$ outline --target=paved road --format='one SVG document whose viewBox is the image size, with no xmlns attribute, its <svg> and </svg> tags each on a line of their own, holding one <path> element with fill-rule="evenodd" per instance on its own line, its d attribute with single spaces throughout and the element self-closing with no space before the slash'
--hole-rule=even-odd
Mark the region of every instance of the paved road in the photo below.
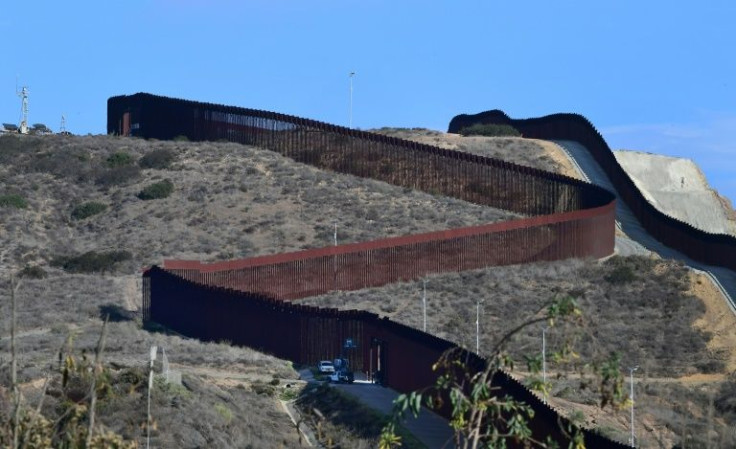
<svg viewBox="0 0 736 449">
<path fill-rule="evenodd" d="M 403 424 L 405 428 L 430 449 L 452 448 L 452 430 L 446 420 L 423 407 L 418 417 L 414 418 L 409 412 Z M 388 415 L 392 414 L 393 400 L 400 394 L 392 389 L 368 383 L 361 383 L 357 382 L 351 385 L 345 384 L 335 384 L 334 387 L 354 396 L 370 407 Z"/>
<path fill-rule="evenodd" d="M 452 440 L 453 433 L 447 421 L 438 415 L 422 407 L 419 417 L 415 418 L 409 413 L 403 424 L 407 430 L 430 449 L 448 449 L 453 447 Z M 393 408 L 393 400 L 400 394 L 394 390 L 370 383 L 357 377 L 354 384 L 331 384 L 333 388 L 336 388 L 359 399 L 364 404 L 386 415 L 391 415 Z M 299 371 L 301 379 L 309 381 L 313 379 L 311 372 L 307 369 Z"/>
<path fill-rule="evenodd" d="M 642 226 L 629 207 L 620 199 L 609 178 L 586 149 L 580 143 L 569 141 L 556 141 L 555 143 L 562 147 L 572 159 L 574 163 L 583 173 L 585 178 L 593 183 L 604 187 L 615 193 L 618 199 L 616 210 L 617 223 L 630 239 L 616 237 L 616 251 L 623 255 L 641 252 L 643 248 L 656 253 L 663 258 L 681 260 L 690 267 L 710 274 L 713 281 L 721 290 L 732 311 L 736 314 L 736 273 L 724 268 L 707 265 L 691 259 L 685 255 L 663 244 L 650 235 Z"/>
</svg>

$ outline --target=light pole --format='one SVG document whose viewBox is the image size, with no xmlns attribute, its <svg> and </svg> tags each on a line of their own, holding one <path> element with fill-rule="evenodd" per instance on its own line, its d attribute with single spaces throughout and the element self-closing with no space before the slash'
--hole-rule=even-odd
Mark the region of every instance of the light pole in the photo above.
<svg viewBox="0 0 736 449">
<path fill-rule="evenodd" d="M 549 328 L 545 326 L 542 330 L 542 358 L 543 380 L 543 395 L 546 403 L 546 398 L 547 394 L 546 389 L 546 382 L 547 378 L 546 373 L 546 332 Z"/>
<path fill-rule="evenodd" d="M 352 129 L 353 104 L 353 78 L 356 73 L 357 72 L 352 71 L 349 73 L 350 87 L 350 93 L 349 114 L 349 128 Z"/>
<path fill-rule="evenodd" d="M 157 352 L 157 346 L 153 345 L 150 349 L 150 355 L 149 378 L 148 384 L 147 413 L 146 438 L 146 449 L 150 448 L 150 437 L 151 415 L 151 392 L 153 385 L 153 374 L 154 362 L 156 358 Z"/>
<path fill-rule="evenodd" d="M 631 429 L 630 444 L 632 447 L 636 447 L 635 440 L 635 435 L 634 412 L 634 382 L 633 373 L 638 370 L 639 366 L 629 367 L 630 375 L 630 390 L 631 412 Z"/>
<path fill-rule="evenodd" d="M 423 308 L 423 331 L 426 332 L 427 323 L 426 308 L 426 288 L 427 280 L 423 278 L 423 294 L 422 298 Z"/>
<path fill-rule="evenodd" d="M 337 254 L 336 251 L 333 257 L 333 289 L 337 291 Z M 337 228 L 338 224 L 336 220 L 334 223 L 334 246 L 337 247 Z"/>
<path fill-rule="evenodd" d="M 479 351 L 479 318 L 480 304 L 480 300 L 478 300 L 476 304 L 476 354 L 480 354 Z"/>
</svg>

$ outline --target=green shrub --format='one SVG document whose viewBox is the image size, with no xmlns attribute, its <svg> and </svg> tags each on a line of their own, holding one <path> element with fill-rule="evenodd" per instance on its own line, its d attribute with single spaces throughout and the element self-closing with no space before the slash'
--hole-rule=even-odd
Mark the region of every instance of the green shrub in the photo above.
<svg viewBox="0 0 736 449">
<path fill-rule="evenodd" d="M 256 381 L 252 383 L 251 388 L 253 392 L 259 395 L 267 396 L 272 397 L 274 396 L 276 391 L 274 386 L 262 383 L 261 381 Z"/>
<path fill-rule="evenodd" d="M 187 136 L 185 135 L 178 135 L 174 137 L 173 140 L 179 142 L 188 142 L 189 140 Z"/>
<path fill-rule="evenodd" d="M 120 185 L 135 179 L 140 175 L 140 168 L 137 166 L 128 165 L 130 166 L 124 166 L 112 168 L 107 170 L 97 177 L 96 184 L 97 184 L 103 187 L 107 187 L 115 185 Z"/>
<path fill-rule="evenodd" d="M 165 180 L 160 182 L 155 183 L 148 186 L 138 193 L 137 197 L 143 200 L 149 200 L 165 198 L 169 196 L 173 192 L 174 188 L 173 183 L 169 180 Z"/>
<path fill-rule="evenodd" d="M 475 124 L 462 129 L 458 132 L 464 136 L 473 136 L 475 135 L 482 136 L 501 137 L 505 136 L 512 137 L 520 137 L 521 133 L 512 126 L 503 124 Z"/>
<path fill-rule="evenodd" d="M 71 213 L 71 217 L 76 220 L 81 220 L 103 212 L 107 209 L 107 205 L 99 202 L 87 202 L 79 205 L 74 208 Z"/>
<path fill-rule="evenodd" d="M 627 265 L 617 265 L 611 272 L 603 278 L 608 282 L 612 284 L 624 284 L 629 283 L 636 280 L 636 276 L 631 266 Z"/>
<path fill-rule="evenodd" d="M 89 154 L 86 150 L 79 148 L 72 147 L 70 148 L 57 148 L 51 151 L 47 148 L 43 148 L 32 154 L 27 166 L 30 171 L 53 174 L 56 177 L 69 179 L 81 182 L 85 182 L 93 178 L 95 174 L 95 168 L 90 162 L 90 158 Z"/>
<path fill-rule="evenodd" d="M 0 195 L 0 207 L 10 207 L 18 209 L 24 209 L 28 207 L 28 202 L 21 196 L 17 194 L 8 194 L 4 195 Z"/>
<path fill-rule="evenodd" d="M 110 271 L 120 262 L 132 259 L 132 253 L 124 251 L 113 251 L 101 252 L 91 251 L 75 256 L 58 256 L 51 260 L 50 264 L 55 267 L 59 267 L 69 272 L 82 273 L 89 273 Z"/>
<path fill-rule="evenodd" d="M 45 270 L 38 266 L 34 266 L 26 265 L 19 273 L 19 277 L 34 279 L 41 279 L 46 278 L 47 274 Z"/>
<path fill-rule="evenodd" d="M 228 424 L 232 421 L 233 417 L 233 414 L 231 410 L 224 405 L 219 403 L 214 405 L 214 408 L 223 419 L 224 420 L 226 424 Z"/>
<path fill-rule="evenodd" d="M 139 161 L 140 168 L 149 169 L 167 169 L 175 159 L 175 154 L 172 150 L 166 149 L 157 149 L 145 154 Z"/>
<path fill-rule="evenodd" d="M 115 152 L 106 159 L 106 163 L 108 167 L 112 168 L 121 167 L 132 165 L 134 161 L 134 157 L 130 154 L 125 152 Z"/>
</svg>

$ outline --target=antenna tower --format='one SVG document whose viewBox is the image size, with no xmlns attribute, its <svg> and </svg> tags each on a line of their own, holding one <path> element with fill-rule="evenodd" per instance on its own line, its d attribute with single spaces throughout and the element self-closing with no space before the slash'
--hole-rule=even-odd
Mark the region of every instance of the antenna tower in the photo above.
<svg viewBox="0 0 736 449">
<path fill-rule="evenodd" d="M 27 86 L 23 86 L 19 92 L 16 85 L 16 94 L 20 97 L 22 102 L 21 109 L 21 120 L 19 128 L 19 132 L 22 134 L 28 134 L 28 98 L 29 92 Z"/>
<path fill-rule="evenodd" d="M 65 115 L 62 115 L 61 117 L 60 134 L 65 134 L 66 132 L 66 120 Z"/>
</svg>

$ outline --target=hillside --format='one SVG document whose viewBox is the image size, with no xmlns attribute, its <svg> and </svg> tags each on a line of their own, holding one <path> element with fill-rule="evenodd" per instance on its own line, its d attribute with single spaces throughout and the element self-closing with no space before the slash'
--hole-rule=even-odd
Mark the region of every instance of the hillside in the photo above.
<svg viewBox="0 0 736 449">
<path fill-rule="evenodd" d="M 331 245 L 336 220 L 341 243 L 504 220 L 513 214 L 358 178 L 322 172 L 267 151 L 230 143 L 161 142 L 109 137 L 4 137 L 0 138 L 0 195 L 16 195 L 28 203 L 25 208 L 0 207 L 0 267 L 3 281 L 10 271 L 38 266 L 48 277 L 25 281 L 19 292 L 23 382 L 38 380 L 70 331 L 77 332 L 75 347 L 92 349 L 103 313 L 113 311 L 119 320 L 110 324 L 111 345 L 105 356 L 124 369 L 141 369 L 151 342 L 166 347 L 169 358 L 183 370 L 186 392 L 156 404 L 155 416 L 174 414 L 174 404 L 186 403 L 185 415 L 204 416 L 198 423 L 166 421 L 165 432 L 157 433 L 161 445 L 171 444 L 165 437 L 176 434 L 179 447 L 194 447 L 205 441 L 217 447 L 280 447 L 265 435 L 276 435 L 283 447 L 296 447 L 296 432 L 272 396 L 262 394 L 262 385 L 277 377 L 281 386 L 297 376 L 286 362 L 223 344 L 205 344 L 144 330 L 128 312 L 140 306 L 139 269 L 167 258 L 219 260 Z M 475 299 L 484 297 L 483 314 L 489 318 L 483 337 L 487 344 L 522 311 L 559 292 L 578 295 L 591 321 L 583 354 L 590 357 L 616 348 L 632 359 L 650 361 L 642 365 L 648 375 L 656 378 L 710 374 L 714 380 L 705 392 L 680 381 L 662 384 L 647 403 L 662 403 L 648 411 L 653 429 L 661 430 L 669 441 L 677 441 L 677 429 L 684 421 L 698 439 L 711 394 L 721 399 L 727 373 L 734 370 L 733 345 L 714 330 L 733 326 L 732 316 L 722 313 L 706 284 L 675 263 L 637 258 L 615 258 L 602 264 L 595 261 L 571 261 L 525 267 L 506 267 L 432 277 L 428 285 L 432 313 L 428 329 L 461 344 L 471 342 Z M 566 174 L 572 170 L 553 145 L 512 138 L 463 138 L 430 131 L 380 130 L 445 146 L 497 157 Z M 309 299 L 315 304 L 349 308 L 365 308 L 418 327 L 418 283 Z M 93 262 L 106 273 L 72 274 L 61 268 L 71 257 L 91 251 L 129 251 L 130 257 L 108 266 L 104 259 Z M 145 201 L 136 197 L 147 185 L 169 179 L 175 188 L 168 198 Z M 105 211 L 84 219 L 71 218 L 75 207 L 91 200 L 106 205 Z M 171 154 L 174 159 L 164 168 L 139 168 L 143 156 L 150 153 Z M 517 351 L 538 351 L 539 336 L 531 332 L 513 345 Z M 729 403 L 716 411 L 718 431 L 735 423 Z M 556 386 L 556 394 L 566 400 L 591 400 L 562 382 Z M 626 433 L 626 421 L 614 416 L 606 427 L 616 437 Z M 631 280 L 606 282 L 617 269 L 636 273 Z M 142 417 L 132 410 L 126 433 L 139 435 L 131 424 Z M 216 371 L 233 382 L 212 382 Z M 212 413 L 215 403 L 231 412 Z M 250 407 L 265 411 L 254 417 L 246 410 Z M 693 414 L 672 410 L 693 406 Z M 2 301 L 2 316 L 8 316 L 7 301 Z M 214 440 L 224 432 L 228 440 Z M 674 402 L 681 395 L 689 402 Z"/>
<path fill-rule="evenodd" d="M 649 201 L 661 211 L 707 232 L 736 235 L 736 213 L 727 199 L 720 196 L 709 186 L 704 174 L 692 160 L 640 152 L 619 150 L 614 152 L 617 160 Z"/>
</svg>

